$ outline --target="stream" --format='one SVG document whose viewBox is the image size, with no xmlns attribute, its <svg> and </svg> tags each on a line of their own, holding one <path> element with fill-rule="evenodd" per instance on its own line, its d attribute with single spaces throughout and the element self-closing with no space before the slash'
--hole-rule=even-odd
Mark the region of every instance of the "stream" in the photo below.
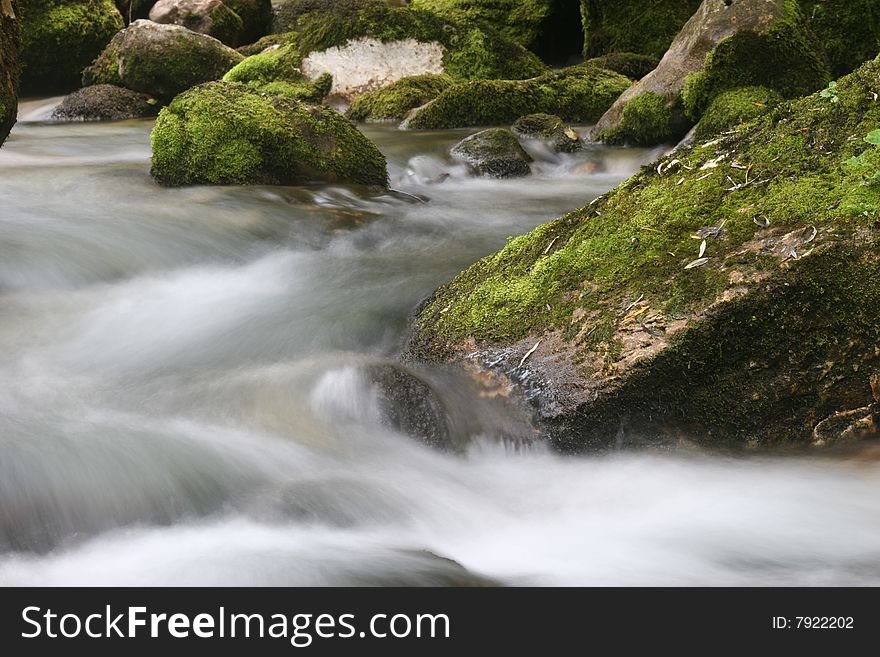
<svg viewBox="0 0 880 657">
<path fill-rule="evenodd" d="M 393 192 L 342 186 L 160 188 L 149 177 L 151 121 L 57 124 L 43 121 L 56 99 L 23 102 L 19 121 L 0 156 L 0 585 L 880 585 L 880 460 L 874 451 L 834 455 L 733 456 L 687 449 L 562 458 L 534 440 L 512 442 L 505 437 L 528 430 L 523 420 L 471 396 L 465 383 L 450 376 L 433 380 L 453 402 L 446 410 L 465 446 L 461 455 L 435 451 L 390 426 L 365 368 L 397 365 L 413 308 L 439 285 L 515 236 L 589 202 L 656 158 L 661 151 L 590 146 L 575 155 L 556 155 L 532 146 L 537 160 L 530 178 L 505 181 L 475 179 L 447 157 L 448 149 L 468 131 L 405 132 L 380 124 L 362 128 L 387 156 Z"/>
</svg>

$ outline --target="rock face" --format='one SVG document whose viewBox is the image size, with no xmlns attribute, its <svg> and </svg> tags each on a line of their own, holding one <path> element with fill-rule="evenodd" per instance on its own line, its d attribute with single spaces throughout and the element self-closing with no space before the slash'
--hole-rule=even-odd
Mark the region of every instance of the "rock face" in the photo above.
<svg viewBox="0 0 880 657">
<path fill-rule="evenodd" d="M 98 58 L 83 74 L 83 85 L 110 84 L 149 94 L 164 103 L 179 93 L 200 83 L 221 78 L 228 70 L 243 59 L 241 55 L 211 37 L 193 32 L 177 25 L 162 25 L 146 20 L 138 20 L 117 34 Z"/>
<path fill-rule="evenodd" d="M 550 146 L 554 151 L 571 153 L 580 150 L 583 146 L 578 134 L 571 129 L 560 117 L 544 113 L 532 114 L 521 117 L 515 121 L 512 127 L 513 132 L 522 138 L 542 140 Z"/>
<path fill-rule="evenodd" d="M 17 98 L 20 69 L 18 55 L 19 37 L 18 10 L 17 3 L 10 0 L 0 0 L 0 146 L 4 142 L 16 120 L 17 112 Z"/>
<path fill-rule="evenodd" d="M 65 97 L 53 113 L 52 118 L 61 121 L 110 121 L 149 117 L 157 114 L 159 109 L 157 102 L 145 94 L 110 85 L 95 85 L 78 90 Z"/>
<path fill-rule="evenodd" d="M 621 125 L 628 103 L 648 92 L 666 101 L 669 123 L 663 138 L 675 138 L 677 125 L 682 123 L 680 95 L 690 96 L 693 110 L 688 112 L 692 121 L 696 121 L 714 97 L 723 91 L 743 86 L 762 85 L 777 89 L 784 97 L 793 97 L 814 91 L 828 81 L 828 72 L 818 46 L 805 31 L 797 7 L 786 0 L 704 0 L 697 11 L 681 30 L 656 68 L 623 94 L 600 119 L 592 133 L 599 138 L 610 136 L 613 141 L 629 141 L 632 135 Z M 648 119 L 658 123 L 663 117 L 652 114 Z M 640 115 L 646 115 L 649 107 L 641 107 Z M 688 91 L 684 90 L 687 79 Z"/>
<path fill-rule="evenodd" d="M 451 153 L 454 158 L 470 165 L 478 175 L 496 178 L 522 177 L 531 174 L 529 163 L 533 160 L 522 147 L 515 135 L 508 130 L 500 128 L 481 131 L 462 140 L 452 148 Z"/>
<path fill-rule="evenodd" d="M 243 27 L 242 19 L 220 0 L 159 0 L 152 8 L 149 13 L 149 19 L 155 23 L 180 25 L 192 31 L 211 36 L 232 47 L 238 46 Z"/>
<path fill-rule="evenodd" d="M 584 56 L 588 58 L 616 52 L 631 52 L 661 58 L 673 39 L 696 10 L 702 0 L 663 0 L 659 2 L 647 2 L 643 0 L 581 0 L 584 35 Z"/>
<path fill-rule="evenodd" d="M 552 113 L 567 121 L 589 123 L 595 121 L 631 84 L 630 80 L 614 72 L 589 66 L 574 66 L 527 80 L 479 80 L 452 86 L 439 95 L 435 100 L 412 112 L 402 127 L 417 129 L 440 129 L 510 123 L 527 114 Z"/>
<path fill-rule="evenodd" d="M 509 242 L 503 250 L 485 258 L 440 289 L 419 309 L 408 351 L 410 358 L 481 365 L 482 375 L 505 379 L 533 403 L 534 419 L 560 450 L 600 449 L 624 445 L 688 440 L 707 445 L 748 447 L 831 442 L 862 435 L 876 424 L 880 361 L 880 235 L 875 217 L 880 210 L 880 104 L 874 100 L 880 74 L 880 57 L 837 82 L 834 99 L 822 93 L 781 104 L 771 112 L 722 136 L 666 157 L 591 204 Z"/>
<path fill-rule="evenodd" d="M 116 33 L 123 27 L 123 19 L 112 0 L 27 0 L 21 3 L 21 34 L 22 88 L 28 93 L 53 93 L 66 92 L 79 86 L 82 72 L 102 50 Z"/>
<path fill-rule="evenodd" d="M 180 95 L 159 114 L 152 136 L 153 159 L 152 174 L 162 184 L 172 186 L 196 184 L 299 184 L 318 181 L 342 181 L 372 185 L 387 185 L 386 160 L 375 146 L 340 114 L 326 107 L 309 106 L 287 97 L 266 95 L 237 83 L 214 82 L 198 86 Z"/>
<path fill-rule="evenodd" d="M 250 57 L 232 75 L 237 81 L 251 82 L 251 70 L 265 80 L 266 65 L 260 59 L 270 59 L 276 74 L 287 78 L 305 73 L 309 78 L 329 72 L 334 80 L 331 94 L 347 102 L 357 94 L 378 89 L 405 77 L 427 73 L 449 75 L 458 80 L 495 78 L 524 79 L 546 72 L 546 66 L 534 55 L 522 47 L 498 35 L 467 25 L 455 25 L 427 12 L 405 8 L 370 5 L 365 8 L 307 12 L 298 16 L 291 32 L 269 37 L 246 49 L 249 53 L 261 47 L 280 46 L 281 53 L 260 52 Z"/>
<path fill-rule="evenodd" d="M 380 90 L 366 93 L 355 99 L 346 114 L 351 120 L 366 121 L 401 120 L 413 109 L 431 101 L 453 84 L 452 79 L 446 75 L 424 74 L 419 76 L 407 77 L 397 81 Z"/>
</svg>

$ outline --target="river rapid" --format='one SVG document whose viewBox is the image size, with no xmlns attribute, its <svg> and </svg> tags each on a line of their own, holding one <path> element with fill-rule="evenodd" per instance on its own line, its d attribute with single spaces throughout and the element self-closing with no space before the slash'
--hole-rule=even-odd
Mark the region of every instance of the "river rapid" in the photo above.
<svg viewBox="0 0 880 657">
<path fill-rule="evenodd" d="M 574 458 L 555 455 L 540 442 L 505 441 L 522 422 L 470 398 L 465 384 L 446 377 L 451 418 L 466 446 L 462 454 L 438 453 L 390 427 L 365 367 L 397 362 L 414 306 L 441 284 L 512 237 L 591 201 L 655 158 L 660 151 L 590 146 L 574 156 L 537 151 L 533 177 L 509 181 L 475 179 L 447 157 L 448 148 L 468 132 L 410 133 L 386 125 L 363 128 L 387 156 L 393 191 L 379 192 L 345 186 L 160 188 L 149 178 L 149 121 L 65 124 L 44 122 L 53 101 L 31 101 L 0 155 L 0 585 L 841 585 L 880 584 L 880 461 L 872 451 L 839 455 L 733 456 L 695 451 L 626 452 Z"/>
</svg>

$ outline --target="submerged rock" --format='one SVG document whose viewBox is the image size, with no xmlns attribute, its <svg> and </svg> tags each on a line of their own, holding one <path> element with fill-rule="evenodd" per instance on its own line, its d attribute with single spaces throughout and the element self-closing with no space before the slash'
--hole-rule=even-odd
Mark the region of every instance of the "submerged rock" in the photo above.
<svg viewBox="0 0 880 657">
<path fill-rule="evenodd" d="M 522 147 L 515 135 L 508 130 L 500 128 L 481 131 L 462 140 L 452 148 L 451 153 L 454 158 L 467 163 L 480 175 L 489 177 L 500 178 L 521 177 L 531 174 L 529 163 L 533 160 Z"/>
<path fill-rule="evenodd" d="M 598 122 L 593 132 L 594 136 L 614 143 L 629 142 L 647 144 L 649 135 L 656 143 L 678 139 L 687 129 L 686 113 L 691 122 L 696 122 L 718 94 L 724 91 L 746 86 L 760 85 L 772 88 L 788 99 L 812 92 L 826 84 L 829 73 L 819 46 L 806 29 L 796 5 L 786 0 L 705 0 L 677 36 L 657 67 L 619 97 Z M 626 107 L 634 100 L 639 105 L 627 115 Z M 638 99 L 647 94 L 653 94 L 647 99 Z"/>
<path fill-rule="evenodd" d="M 142 118 L 157 115 L 159 108 L 158 103 L 148 95 L 120 87 L 102 84 L 83 88 L 65 97 L 53 113 L 52 118 L 56 120 L 67 121 L 106 121 Z"/>
<path fill-rule="evenodd" d="M 440 129 L 510 123 L 527 114 L 544 113 L 556 114 L 566 121 L 588 123 L 595 121 L 631 83 L 627 78 L 611 71 L 590 66 L 574 66 L 527 80 L 483 80 L 454 85 L 443 92 L 433 101 L 411 113 L 403 127 L 421 129 Z"/>
<path fill-rule="evenodd" d="M 472 26 L 452 24 L 430 13 L 406 8 L 369 5 L 363 9 L 311 11 L 298 16 L 293 31 L 268 37 L 247 49 L 248 53 L 272 46 L 280 46 L 280 54 L 272 55 L 274 68 L 284 77 L 303 75 L 312 79 L 327 72 L 334 77 L 332 95 L 347 102 L 362 93 L 379 89 L 402 78 L 426 73 L 447 74 L 457 79 L 526 78 L 543 73 L 547 68 L 537 57 L 522 47 L 498 35 Z M 233 74 L 237 81 L 248 82 L 252 80 L 246 68 L 262 72 L 265 67 L 258 60 L 267 56 L 268 52 L 258 52 L 249 57 L 258 61 L 243 63 Z"/>
<path fill-rule="evenodd" d="M 582 148 L 582 142 L 578 134 L 573 131 L 560 117 L 550 114 L 541 113 L 532 114 L 521 117 L 515 121 L 512 127 L 513 132 L 521 137 L 529 139 L 539 139 L 545 142 L 556 152 L 574 152 Z"/>
<path fill-rule="evenodd" d="M 138 20 L 117 34 L 98 58 L 83 74 L 83 85 L 110 84 L 149 94 L 165 103 L 182 91 L 204 82 L 218 79 L 244 58 L 240 54 L 211 37 L 191 31 L 178 25 L 162 25 L 146 20 Z"/>
<path fill-rule="evenodd" d="M 243 29 L 243 24 L 241 18 L 220 0 L 159 0 L 152 8 L 149 13 L 149 19 L 155 23 L 180 25 L 192 31 L 211 36 L 232 47 L 237 46 Z"/>
<path fill-rule="evenodd" d="M 880 370 L 880 233 L 875 218 L 880 211 L 880 135 L 880 104 L 874 99 L 880 78 L 880 57 L 837 82 L 836 100 L 818 93 L 786 104 L 713 140 L 667 156 L 591 204 L 513 240 L 439 289 L 418 313 L 407 354 L 420 360 L 453 362 L 504 379 L 533 404 L 534 419 L 561 451 L 690 440 L 706 445 L 747 447 L 828 442 L 861 436 L 872 428 Z"/>
<path fill-rule="evenodd" d="M 0 146 L 5 140 L 16 121 L 17 111 L 17 100 L 20 69 L 18 50 L 20 41 L 19 24 L 19 10 L 16 0 L 0 5 Z"/>
<path fill-rule="evenodd" d="M 196 184 L 297 184 L 319 181 L 339 181 L 384 186 L 388 183 L 385 158 L 374 145 L 339 113 L 329 108 L 305 105 L 291 98 L 267 95 L 236 83 L 214 82 L 201 85 L 178 96 L 160 114 L 152 134 L 152 175 L 162 184 L 172 186 Z"/>
<path fill-rule="evenodd" d="M 425 74 L 401 79 L 380 90 L 366 93 L 355 99 L 346 114 L 351 119 L 357 121 L 401 120 L 413 109 L 419 107 L 432 100 L 453 84 L 452 78 L 446 75 Z"/>
<path fill-rule="evenodd" d="M 66 92 L 79 86 L 82 72 L 103 49 L 123 26 L 123 19 L 112 0 L 26 0 L 20 3 L 21 15 L 21 35 L 22 87 L 29 93 L 51 93 Z"/>
</svg>

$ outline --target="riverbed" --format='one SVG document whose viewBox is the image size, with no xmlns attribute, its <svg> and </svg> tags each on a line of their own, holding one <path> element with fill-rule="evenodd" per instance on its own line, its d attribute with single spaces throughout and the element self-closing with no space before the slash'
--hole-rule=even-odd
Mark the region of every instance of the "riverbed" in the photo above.
<svg viewBox="0 0 880 657">
<path fill-rule="evenodd" d="M 461 453 L 441 453 L 388 426 L 364 367 L 397 364 L 412 311 L 432 290 L 516 235 L 590 202 L 657 157 L 663 151 L 589 145 L 579 153 L 561 156 L 531 145 L 536 161 L 530 178 L 504 181 L 476 179 L 447 156 L 450 147 L 469 132 L 403 132 L 388 124 L 363 127 L 388 158 L 391 191 L 343 186 L 161 188 L 149 176 L 151 121 L 57 124 L 45 121 L 54 100 L 24 102 L 19 123 L 0 152 L 0 453 L 0 585 L 877 585 L 880 581 L 880 520 L 874 502 L 880 492 L 880 460 L 864 453 L 840 455 L 733 456 L 701 451 L 625 452 L 573 458 L 554 454 L 541 440 L 511 441 L 509 435 L 530 431 L 521 418 L 495 413 L 476 398 L 459 427 L 466 440 Z M 463 410 L 469 406 L 464 385 L 445 378 Z"/>
</svg>

